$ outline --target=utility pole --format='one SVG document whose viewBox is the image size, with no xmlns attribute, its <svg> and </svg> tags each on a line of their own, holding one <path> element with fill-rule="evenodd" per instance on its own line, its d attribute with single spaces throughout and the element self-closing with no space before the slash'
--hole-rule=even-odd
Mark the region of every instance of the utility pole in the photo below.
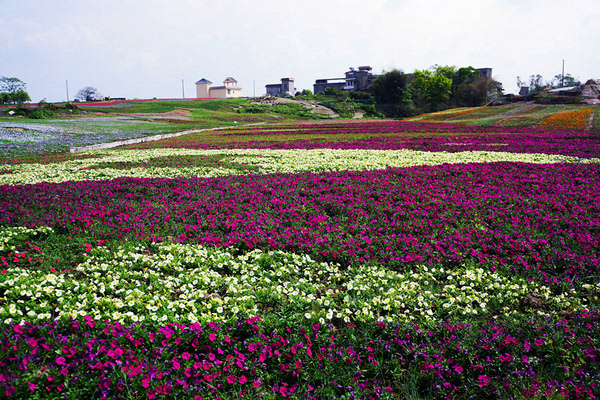
<svg viewBox="0 0 600 400">
<path fill-rule="evenodd" d="M 68 80 L 66 80 L 66 88 L 67 102 L 69 102 L 69 98 L 68 87 Z"/>
<path fill-rule="evenodd" d="M 182 78 L 182 89 L 183 99 L 185 100 L 184 84 L 184 80 Z"/>
<path fill-rule="evenodd" d="M 257 97 L 255 95 L 255 80 L 253 80 L 253 97 Z"/>
<path fill-rule="evenodd" d="M 562 68 L 561 87 L 564 87 L 564 58 L 562 61 Z"/>
</svg>

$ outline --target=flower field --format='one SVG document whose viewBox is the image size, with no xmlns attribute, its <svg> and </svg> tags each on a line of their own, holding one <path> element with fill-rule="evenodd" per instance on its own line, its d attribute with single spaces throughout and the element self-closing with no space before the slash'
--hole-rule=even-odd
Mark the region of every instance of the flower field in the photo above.
<svg viewBox="0 0 600 400">
<path fill-rule="evenodd" d="M 409 118 L 408 121 L 429 122 L 442 122 L 465 123 L 473 125 L 485 126 L 489 125 L 507 127 L 525 127 L 545 129 L 562 129 L 583 131 L 590 128 L 587 124 L 592 115 L 596 122 L 600 121 L 600 114 L 597 106 L 574 105 L 536 105 L 529 103 L 499 107 L 480 107 L 446 110 L 446 111 L 424 114 Z M 598 132 L 597 126 L 592 126 L 592 129 Z"/>
<path fill-rule="evenodd" d="M 193 134 L 116 149 L 72 155 L 1 159 L 0 177 L 0 394 L 9 398 L 188 399 L 364 399 L 599 398 L 600 392 L 600 143 L 577 129 L 539 129 L 392 121 L 323 121 L 235 128 Z"/>
</svg>

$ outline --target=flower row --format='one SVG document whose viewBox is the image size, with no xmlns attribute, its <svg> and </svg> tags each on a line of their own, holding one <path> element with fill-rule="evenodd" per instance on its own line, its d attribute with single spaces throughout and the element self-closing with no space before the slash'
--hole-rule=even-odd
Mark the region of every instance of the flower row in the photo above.
<svg viewBox="0 0 600 400">
<path fill-rule="evenodd" d="M 528 163 L 600 163 L 600 159 L 584 160 L 575 157 L 541 154 L 517 154 L 508 152 L 468 151 L 453 153 L 405 150 L 313 149 L 268 150 L 264 149 L 199 150 L 177 149 L 153 149 L 103 152 L 91 152 L 89 157 L 45 164 L 30 163 L 6 166 L 5 171 L 10 172 L 0 176 L 0 185 L 14 185 L 33 184 L 43 182 L 56 182 L 113 179 L 123 177 L 156 178 L 217 177 L 226 175 L 373 170 L 394 167 L 407 167 L 423 165 L 455 164 L 464 163 L 488 163 L 505 161 Z"/>
<path fill-rule="evenodd" d="M 232 324 L 153 324 L 139 323 L 127 326 L 118 323 L 95 321 L 87 316 L 75 320 L 37 324 L 10 325 L 1 332 L 0 391 L 8 398 L 145 398 L 185 397 L 197 400 L 235 397 L 239 399 L 272 398 L 337 398 L 343 395 L 362 398 L 393 398 L 406 395 L 408 386 L 415 388 L 419 394 L 437 397 L 507 398 L 518 392 L 524 398 L 559 395 L 579 399 L 599 396 L 600 350 L 593 342 L 600 333 L 600 314 L 583 311 L 560 319 L 544 318 L 528 320 L 524 326 L 517 326 L 509 319 L 489 320 L 486 325 L 454 324 L 442 323 L 427 329 L 415 324 L 363 324 L 340 331 L 334 325 L 306 324 L 281 325 L 280 329 L 267 329 L 257 316 Z"/>
<path fill-rule="evenodd" d="M 300 319 L 324 322 L 345 322 L 376 319 L 389 322 L 412 321 L 429 324 L 468 315 L 504 313 L 534 313 L 544 315 L 561 311 L 585 309 L 600 289 L 600 285 L 588 285 L 581 294 L 575 291 L 551 297 L 550 288 L 524 277 L 512 277 L 467 265 L 452 269 L 419 267 L 403 274 L 382 266 L 357 266 L 341 270 L 340 265 L 314 261 L 310 257 L 276 251 L 263 252 L 258 249 L 236 257 L 232 251 L 212 249 L 197 245 L 161 244 L 150 249 L 121 247 L 117 249 L 99 246 L 87 252 L 85 261 L 71 270 L 57 272 L 54 268 L 14 265 L 1 271 L 0 286 L 5 304 L 0 306 L 0 317 L 4 323 L 41 320 L 65 319 L 88 315 L 95 320 L 112 320 L 123 324 L 147 320 L 174 322 L 234 321 L 252 315 L 266 315 L 270 309 L 273 318 Z M 528 303 L 530 296 L 535 296 L 538 304 Z"/>
</svg>

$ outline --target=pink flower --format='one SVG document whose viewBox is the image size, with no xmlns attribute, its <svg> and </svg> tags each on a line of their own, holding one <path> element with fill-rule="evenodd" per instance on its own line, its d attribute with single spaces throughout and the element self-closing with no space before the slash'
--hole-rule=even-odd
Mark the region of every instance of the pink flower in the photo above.
<svg viewBox="0 0 600 400">
<path fill-rule="evenodd" d="M 216 357 L 215 354 L 211 353 L 209 353 L 208 356 L 209 360 L 214 361 Z"/>
<path fill-rule="evenodd" d="M 195 395 L 194 400 L 203 400 L 203 397 L 199 395 Z"/>
<path fill-rule="evenodd" d="M 463 368 L 461 366 L 457 365 L 453 367 L 455 368 L 454 369 L 456 373 L 461 374 L 463 372 Z"/>
<path fill-rule="evenodd" d="M 236 380 L 235 376 L 233 375 L 229 375 L 227 378 L 227 382 L 230 384 L 234 384 Z"/>
<path fill-rule="evenodd" d="M 283 387 L 280 387 L 279 391 L 282 396 L 286 396 L 288 395 L 288 391 L 287 388 L 286 388 L 282 386 Z"/>
<path fill-rule="evenodd" d="M 185 351 L 182 355 L 182 358 L 185 360 L 189 359 L 191 357 L 190 353 L 186 352 Z"/>
<path fill-rule="evenodd" d="M 244 376 L 246 375 L 243 375 L 239 377 L 239 383 L 243 385 L 244 384 L 249 380 Z"/>
<path fill-rule="evenodd" d="M 478 380 L 479 378 L 479 386 L 481 387 L 485 386 L 489 383 L 491 379 L 486 375 L 479 375 Z"/>
<path fill-rule="evenodd" d="M 16 392 L 16 388 L 15 388 L 11 386 L 5 390 L 5 394 L 7 397 L 11 397 Z"/>
<path fill-rule="evenodd" d="M 529 363 L 528 357 L 525 355 L 524 356 L 523 354 L 522 359 L 524 363 Z"/>
<path fill-rule="evenodd" d="M 56 363 L 59 365 L 64 365 L 66 360 L 65 359 L 64 357 L 59 357 L 56 359 Z"/>
<path fill-rule="evenodd" d="M 20 324 L 19 326 L 18 324 L 13 327 L 14 332 L 18 334 L 23 334 L 24 332 L 24 331 Z"/>
<path fill-rule="evenodd" d="M 253 387 L 258 389 L 259 387 L 260 389 L 260 382 L 259 380 L 255 380 L 253 383 Z"/>
<path fill-rule="evenodd" d="M 214 333 L 210 333 L 209 335 L 209 339 L 212 343 L 213 342 L 216 340 L 216 335 Z"/>
<path fill-rule="evenodd" d="M 173 367 L 171 368 L 175 369 L 179 369 L 180 367 L 180 363 L 176 361 L 173 361 L 172 363 Z"/>
<path fill-rule="evenodd" d="M 539 346 L 543 345 L 545 343 L 544 339 L 537 339 L 534 341 L 534 345 Z"/>
<path fill-rule="evenodd" d="M 28 382 L 29 388 L 32 392 L 33 391 L 36 389 L 36 385 L 34 383 Z"/>
</svg>

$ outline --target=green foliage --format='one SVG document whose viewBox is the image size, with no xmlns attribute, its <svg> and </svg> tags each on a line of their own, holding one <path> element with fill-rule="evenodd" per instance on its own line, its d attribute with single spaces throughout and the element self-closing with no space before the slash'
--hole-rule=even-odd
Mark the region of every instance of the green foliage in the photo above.
<svg viewBox="0 0 600 400">
<path fill-rule="evenodd" d="M 562 74 L 556 74 L 552 81 L 547 84 L 553 88 L 567 87 L 580 86 L 582 83 L 571 75 L 566 73 L 563 78 Z"/>
<path fill-rule="evenodd" d="M 376 78 L 370 88 L 373 93 L 378 104 L 394 104 L 404 102 L 410 100 L 410 94 L 408 82 L 408 77 L 400 70 L 394 70 L 383 74 Z"/>
<path fill-rule="evenodd" d="M 34 108 L 18 106 L 11 110 L 15 113 L 13 115 L 21 116 L 26 118 L 35 119 L 46 119 L 56 117 L 63 115 L 75 115 L 80 112 L 76 105 L 69 103 L 58 105 L 51 103 L 40 102 L 37 108 Z"/>
<path fill-rule="evenodd" d="M 83 101 L 90 101 L 99 100 L 103 97 L 102 96 L 99 91 L 95 87 L 87 86 L 78 91 L 76 95 L 76 99 Z"/>
<path fill-rule="evenodd" d="M 338 100 L 345 100 L 349 99 L 350 96 L 348 91 L 341 90 L 329 87 L 328 87 L 323 91 L 323 95 L 326 96 L 332 97 Z"/>
<path fill-rule="evenodd" d="M 370 88 L 374 95 L 378 110 L 382 112 L 388 116 L 397 118 L 410 116 L 414 114 L 414 105 L 411 98 L 411 94 L 408 76 L 404 74 L 402 70 L 393 70 L 377 77 Z"/>
<path fill-rule="evenodd" d="M 36 109 L 28 115 L 29 118 L 34 119 L 45 119 L 58 116 L 61 115 L 48 109 Z"/>
<path fill-rule="evenodd" d="M 315 119 L 320 119 L 319 116 L 310 112 L 302 105 L 293 103 L 280 103 L 273 105 L 253 105 L 237 109 L 237 113 L 242 114 L 275 114 L 287 116 L 291 116 Z"/>
<path fill-rule="evenodd" d="M 2 76 L 0 79 L 0 92 L 15 93 L 21 90 L 25 91 L 26 87 L 25 83 L 18 79 L 14 77 L 10 78 Z"/>
<path fill-rule="evenodd" d="M 25 90 L 26 87 L 24 82 L 23 82 L 17 78 L 0 77 L 0 104 L 21 104 L 31 100 L 29 94 Z"/>
<path fill-rule="evenodd" d="M 413 100 L 416 99 L 417 107 L 423 112 L 436 111 L 444 108 L 446 101 L 450 98 L 452 84 L 453 80 L 446 75 L 450 70 L 438 67 L 434 70 L 416 70 L 413 75 L 414 81 L 412 86 L 413 94 Z"/>
<path fill-rule="evenodd" d="M 472 82 L 459 84 L 454 90 L 453 97 L 454 105 L 458 107 L 474 107 L 481 106 L 487 103 L 488 96 L 496 87 L 496 82 L 489 78 L 479 77 Z"/>
<path fill-rule="evenodd" d="M 0 104 L 10 104 L 11 102 L 11 97 L 9 93 L 3 92 L 1 93 L 0 94 Z"/>
</svg>

